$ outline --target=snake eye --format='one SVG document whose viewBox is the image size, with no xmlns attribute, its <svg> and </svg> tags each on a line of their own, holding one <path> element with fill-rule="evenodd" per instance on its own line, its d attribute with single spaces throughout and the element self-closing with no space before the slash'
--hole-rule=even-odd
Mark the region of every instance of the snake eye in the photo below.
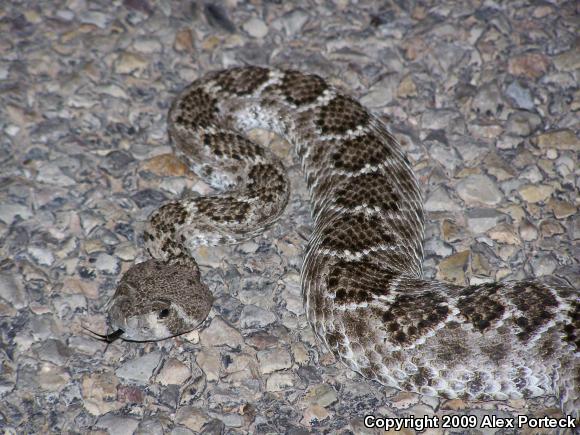
<svg viewBox="0 0 580 435">
<path fill-rule="evenodd" d="M 159 319 L 163 319 L 168 317 L 170 313 L 169 309 L 161 309 L 163 310 L 159 311 L 158 316 Z"/>
</svg>

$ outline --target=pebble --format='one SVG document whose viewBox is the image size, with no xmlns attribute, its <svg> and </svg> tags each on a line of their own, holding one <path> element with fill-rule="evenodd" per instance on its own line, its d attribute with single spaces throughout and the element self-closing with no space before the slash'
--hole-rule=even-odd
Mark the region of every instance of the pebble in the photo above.
<svg viewBox="0 0 580 435">
<path fill-rule="evenodd" d="M 437 279 L 457 284 L 466 284 L 466 280 L 465 273 L 467 269 L 469 258 L 469 251 L 463 251 L 452 255 L 444 259 L 439 263 L 437 275 Z"/>
<path fill-rule="evenodd" d="M 189 170 L 187 166 L 173 154 L 160 154 L 142 163 L 143 170 L 148 170 L 159 176 L 184 176 L 189 174 Z"/>
<path fill-rule="evenodd" d="M 174 358 L 172 358 L 165 361 L 162 368 L 156 377 L 156 381 L 163 385 L 180 385 L 184 384 L 191 375 L 190 369 L 187 365 L 180 361 Z"/>
<path fill-rule="evenodd" d="M 207 381 L 216 381 L 220 378 L 221 364 L 221 360 L 220 353 L 216 350 L 210 348 L 206 348 L 203 352 L 199 353 L 196 357 L 196 361 L 205 374 Z"/>
<path fill-rule="evenodd" d="M 488 205 L 497 205 L 502 199 L 502 194 L 495 184 L 492 179 L 484 175 L 476 174 L 475 175 L 471 175 L 459 181 L 456 188 L 458 194 L 462 200 L 471 205 L 485 204 Z"/>
<path fill-rule="evenodd" d="M 312 404 L 306 409 L 303 414 L 303 418 L 301 422 L 303 424 L 309 426 L 318 422 L 321 422 L 325 420 L 330 417 L 330 413 L 323 407 L 316 404 Z"/>
<path fill-rule="evenodd" d="M 70 374 L 66 368 L 47 362 L 45 362 L 40 364 L 40 369 L 36 377 L 37 382 L 40 388 L 47 391 L 56 392 L 60 391 L 67 385 L 70 380 Z"/>
<path fill-rule="evenodd" d="M 133 435 L 139 424 L 139 420 L 130 417 L 124 416 L 118 416 L 111 414 L 107 414 L 98 419 L 96 423 L 96 427 L 106 429 L 108 434 L 113 435 Z"/>
<path fill-rule="evenodd" d="M 0 206 L 0 220 L 9 226 L 13 223 L 17 216 L 24 220 L 29 219 L 33 214 L 27 206 L 19 204 L 3 203 Z"/>
<path fill-rule="evenodd" d="M 510 83 L 506 89 L 506 95 L 515 103 L 515 107 L 527 110 L 533 110 L 535 106 L 530 90 L 522 85 L 519 80 L 516 80 Z"/>
<path fill-rule="evenodd" d="M 492 209 L 482 208 L 476 208 L 468 211 L 467 216 L 467 225 L 471 232 L 476 234 L 485 232 L 489 229 L 495 226 L 503 215 L 503 214 L 497 211 Z"/>
<path fill-rule="evenodd" d="M 543 76 L 546 72 L 550 64 L 549 56 L 539 53 L 526 53 L 509 59 L 508 64 L 508 69 L 509 73 L 518 76 L 524 76 L 532 79 L 536 79 Z"/>
<path fill-rule="evenodd" d="M 39 360 L 47 361 L 55 365 L 59 366 L 63 366 L 68 360 L 72 354 L 72 350 L 62 342 L 56 339 L 49 339 L 39 344 L 41 345 L 35 347 L 35 351 L 38 356 Z"/>
<path fill-rule="evenodd" d="M 577 210 L 576 206 L 569 202 L 565 201 L 557 200 L 552 198 L 548 202 L 548 207 L 553 211 L 554 215 L 557 219 L 564 219 L 575 214 L 576 214 Z"/>
<path fill-rule="evenodd" d="M 260 366 L 260 371 L 264 374 L 268 374 L 273 372 L 290 368 L 292 364 L 292 360 L 290 355 L 285 349 L 277 348 L 259 351 L 256 355 Z"/>
<path fill-rule="evenodd" d="M 557 259 L 551 254 L 543 254 L 532 257 L 530 260 L 530 264 L 532 268 L 535 277 L 548 276 L 553 274 L 558 265 Z"/>
<path fill-rule="evenodd" d="M 575 71 L 577 72 L 580 68 L 580 49 L 576 46 L 574 49 L 566 51 L 555 56 L 553 59 L 555 67 L 559 70 L 568 71 Z"/>
<path fill-rule="evenodd" d="M 111 18 L 108 14 L 102 12 L 94 11 L 83 11 L 79 16 L 80 22 L 89 24 L 93 24 L 102 29 L 107 28 L 108 22 Z"/>
<path fill-rule="evenodd" d="M 524 220 L 520 225 L 519 230 L 520 235 L 523 241 L 532 241 L 537 239 L 538 235 L 538 231 L 535 226 L 531 224 L 528 220 Z"/>
<path fill-rule="evenodd" d="M 535 137 L 535 141 L 540 148 L 554 148 L 560 150 L 573 150 L 577 151 L 580 150 L 580 140 L 574 132 L 568 129 L 563 129 L 542 133 Z"/>
<path fill-rule="evenodd" d="M 139 357 L 126 361 L 115 370 L 115 374 L 120 378 L 126 381 L 133 382 L 139 384 L 147 384 L 152 375 L 154 370 L 158 367 L 161 359 L 161 352 L 155 351 Z"/>
<path fill-rule="evenodd" d="M 205 328 L 200 334 L 200 342 L 205 346 L 219 346 L 226 345 L 230 347 L 235 347 L 239 346 L 243 343 L 243 339 L 240 333 L 235 329 L 230 326 L 220 317 L 214 317 L 209 327 Z"/>
<path fill-rule="evenodd" d="M 38 182 L 63 187 L 69 187 L 75 185 L 76 181 L 72 178 L 64 174 L 60 167 L 54 162 L 48 162 L 41 165 L 38 169 L 36 179 Z"/>
<path fill-rule="evenodd" d="M 245 329 L 252 328 L 263 328 L 272 323 L 276 320 L 276 316 L 272 312 L 256 306 L 254 305 L 245 305 L 241 313 L 240 318 L 240 323 L 241 327 Z"/>
<path fill-rule="evenodd" d="M 318 405 L 325 408 L 337 402 L 338 398 L 337 394 L 334 388 L 327 384 L 320 384 L 316 385 L 308 391 L 304 398 L 307 402 L 314 405 Z"/>
<path fill-rule="evenodd" d="M 525 111 L 517 111 L 511 113 L 508 117 L 506 128 L 506 132 L 509 134 L 525 137 L 530 135 L 538 129 L 541 125 L 542 121 L 540 117 L 533 113 Z"/>
<path fill-rule="evenodd" d="M 120 267 L 119 260 L 115 257 L 111 255 L 103 253 L 100 253 L 97 257 L 95 263 L 95 267 L 100 271 L 107 274 L 114 275 L 118 273 Z"/>
<path fill-rule="evenodd" d="M 462 209 L 455 201 L 451 199 L 449 195 L 442 186 L 432 191 L 428 196 L 425 202 L 424 206 L 426 210 L 430 212 L 445 211 L 458 211 Z"/>
<path fill-rule="evenodd" d="M 516 231 L 511 224 L 504 223 L 506 224 L 500 224 L 491 229 L 487 233 L 491 239 L 497 242 L 505 244 L 519 245 L 521 243 Z"/>
<path fill-rule="evenodd" d="M 48 249 L 41 247 L 36 246 L 32 246 L 28 248 L 28 252 L 35 261 L 40 265 L 50 266 L 54 263 L 55 259 L 53 253 Z"/>
<path fill-rule="evenodd" d="M 525 185 L 520 188 L 519 192 L 523 200 L 529 203 L 536 203 L 547 200 L 552 194 L 554 190 L 552 186 L 548 185 Z"/>
<path fill-rule="evenodd" d="M 180 424 L 196 432 L 200 432 L 206 423 L 210 421 L 211 418 L 209 416 L 204 410 L 191 406 L 183 406 L 178 409 L 175 418 L 175 422 Z"/>
<path fill-rule="evenodd" d="M 20 277 L 16 275 L 5 273 L 0 273 L 0 297 L 12 305 L 11 306 L 18 310 L 27 306 L 27 295 Z"/>
<path fill-rule="evenodd" d="M 131 74 L 138 73 L 135 75 L 140 75 L 144 71 L 148 64 L 147 60 L 139 54 L 127 52 L 124 52 L 117 58 L 114 64 L 114 71 L 118 74 Z"/>
<path fill-rule="evenodd" d="M 293 387 L 296 381 L 295 377 L 292 373 L 282 372 L 273 372 L 268 378 L 266 382 L 266 390 L 270 392 L 276 392 L 285 390 Z"/>
<path fill-rule="evenodd" d="M 268 33 L 268 27 L 264 21 L 260 19 L 254 17 L 244 23 L 242 27 L 249 35 L 255 38 L 261 38 L 265 37 Z"/>
</svg>

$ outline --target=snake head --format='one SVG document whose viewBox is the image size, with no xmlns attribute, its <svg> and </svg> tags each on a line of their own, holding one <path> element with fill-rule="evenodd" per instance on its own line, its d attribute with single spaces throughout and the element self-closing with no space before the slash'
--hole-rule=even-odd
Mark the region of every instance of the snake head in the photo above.
<svg viewBox="0 0 580 435">
<path fill-rule="evenodd" d="M 193 259 L 183 261 L 166 262 L 158 260 L 150 260 L 132 266 L 123 276 L 109 305 L 109 322 L 114 331 L 121 331 L 120 338 L 130 341 L 156 341 L 179 335 L 193 330 L 207 317 L 214 298 L 205 284 L 201 282 L 199 270 Z"/>
</svg>

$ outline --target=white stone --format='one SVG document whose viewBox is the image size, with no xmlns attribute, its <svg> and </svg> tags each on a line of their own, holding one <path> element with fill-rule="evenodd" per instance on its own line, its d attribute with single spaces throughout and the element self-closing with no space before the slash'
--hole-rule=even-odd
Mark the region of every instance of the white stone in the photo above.
<svg viewBox="0 0 580 435">
<path fill-rule="evenodd" d="M 265 22 L 259 18 L 253 17 L 247 21 L 242 25 L 243 29 L 251 36 L 257 38 L 262 38 L 268 34 L 268 28 Z"/>
</svg>

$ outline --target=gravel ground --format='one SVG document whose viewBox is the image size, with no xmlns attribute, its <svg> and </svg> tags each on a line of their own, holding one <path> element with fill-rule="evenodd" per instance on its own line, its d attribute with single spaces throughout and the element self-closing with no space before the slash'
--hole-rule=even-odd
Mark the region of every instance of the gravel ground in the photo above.
<svg viewBox="0 0 580 435">
<path fill-rule="evenodd" d="M 560 277 L 580 289 L 579 151 L 580 95 L 579 5 L 574 1 L 390 1 L 354 0 L 171 2 L 144 0 L 34 2 L 17 0 L 0 2 L 0 407 L 0 428 L 7 433 L 308 433 L 377 433 L 363 426 L 363 416 L 476 416 L 479 429 L 434 427 L 423 433 L 515 433 L 511 430 L 481 427 L 485 416 L 560 415 L 555 398 L 499 403 L 469 403 L 402 393 L 365 380 L 341 366 L 318 345 L 305 317 L 299 287 L 299 267 L 310 223 L 305 187 L 289 145 L 267 133 L 255 132 L 287 162 L 293 185 L 293 197 L 280 225 L 256 239 L 235 247 L 199 251 L 204 276 L 217 300 L 202 329 L 172 340 L 145 344 L 117 342 L 107 347 L 87 336 L 81 326 L 106 331 L 104 306 L 122 273 L 142 254 L 138 243 L 144 219 L 163 202 L 189 192 L 207 193 L 210 189 L 170 154 L 166 132 L 166 113 L 175 94 L 189 82 L 211 70 L 245 63 L 297 68 L 324 76 L 384 117 L 406 149 L 423 186 L 428 214 L 425 274 L 452 282 L 469 283 L 547 275 Z M 414 434 L 409 428 L 393 433 Z"/>
</svg>

